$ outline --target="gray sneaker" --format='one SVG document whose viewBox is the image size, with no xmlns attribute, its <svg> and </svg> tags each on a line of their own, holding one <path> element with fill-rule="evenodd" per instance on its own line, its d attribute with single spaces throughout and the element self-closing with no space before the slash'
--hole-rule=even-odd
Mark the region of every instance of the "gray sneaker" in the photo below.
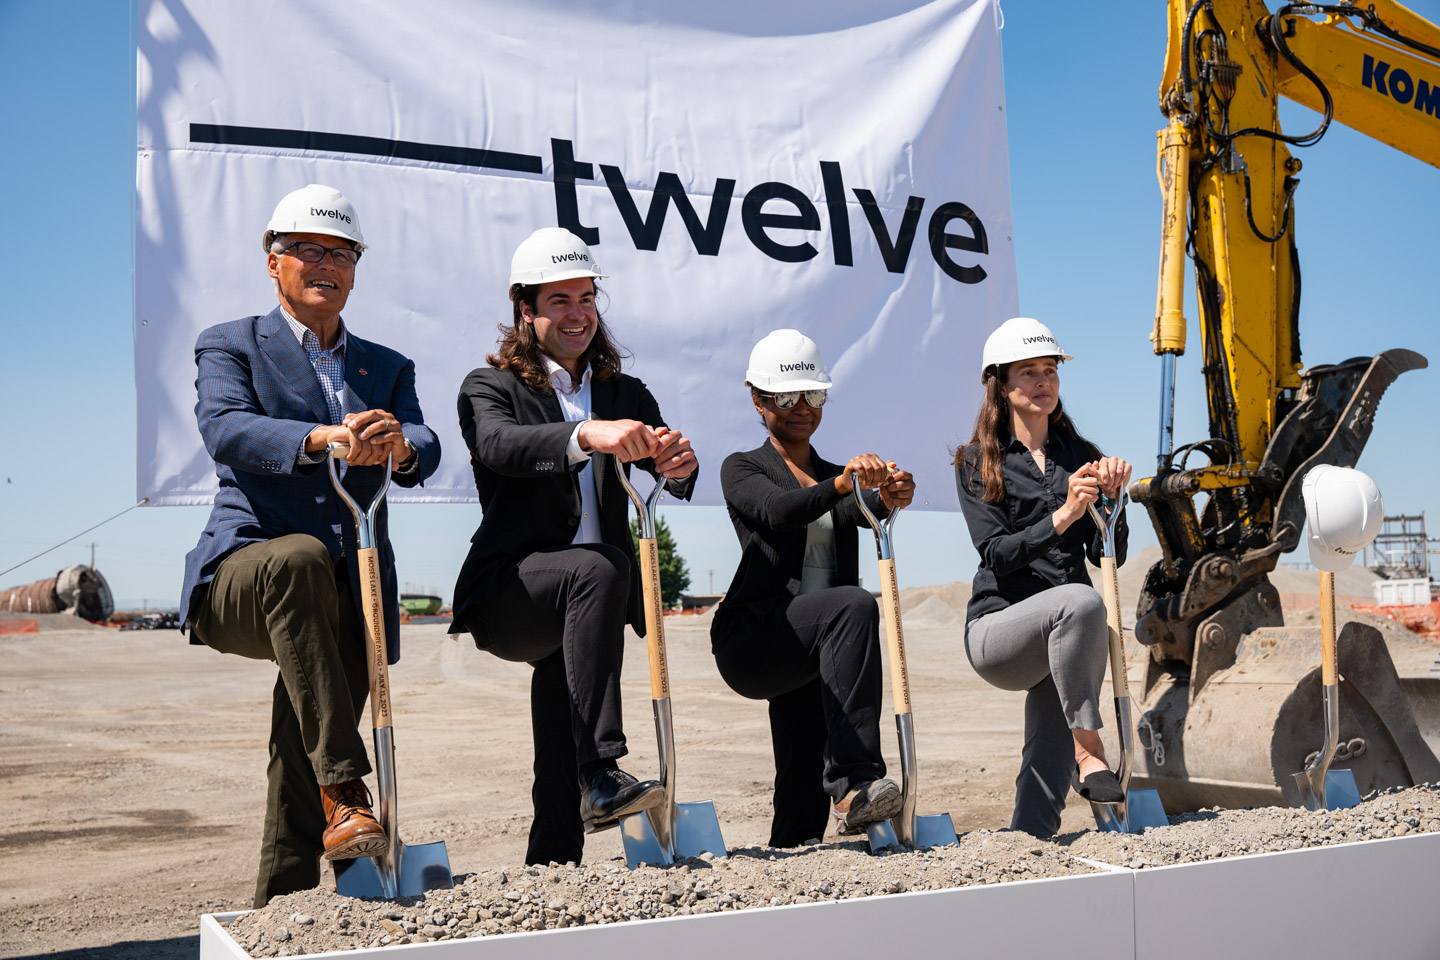
<svg viewBox="0 0 1440 960">
<path fill-rule="evenodd" d="M 879 779 L 862 785 L 852 793 L 849 811 L 845 813 L 833 811 L 838 821 L 837 834 L 844 836 L 864 833 L 867 826 L 893 817 L 901 811 L 902 797 L 900 789 L 894 781 L 887 779 Z"/>
</svg>

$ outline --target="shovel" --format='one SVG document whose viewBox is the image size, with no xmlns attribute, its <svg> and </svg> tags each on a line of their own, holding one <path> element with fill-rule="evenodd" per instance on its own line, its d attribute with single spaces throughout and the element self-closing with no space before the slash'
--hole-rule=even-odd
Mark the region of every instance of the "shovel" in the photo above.
<svg viewBox="0 0 1440 960">
<path fill-rule="evenodd" d="M 656 506 L 664 487 L 664 478 L 657 478 L 650 496 L 642 498 L 627 478 L 622 463 L 616 458 L 615 467 L 622 486 L 636 506 L 640 524 L 639 548 L 653 709 L 664 800 L 658 806 L 624 818 L 619 825 L 628 868 L 634 869 L 642 863 L 670 866 L 678 859 L 696 857 L 705 852 L 722 857 L 728 856 L 712 800 L 681 803 L 675 801 L 676 760 L 656 538 Z"/>
<path fill-rule="evenodd" d="M 1134 734 L 1124 646 L 1123 622 L 1121 617 L 1114 538 L 1114 532 L 1129 495 L 1122 489 L 1118 501 L 1101 495 L 1101 506 L 1108 510 L 1103 515 L 1093 503 L 1087 508 L 1103 539 L 1101 562 L 1102 592 L 1107 614 L 1110 666 L 1121 758 L 1117 775 L 1124 797 L 1122 801 L 1112 803 L 1090 801 L 1099 829 L 1110 832 L 1133 833 L 1152 827 L 1168 826 L 1168 819 L 1157 791 L 1153 789 L 1128 789 L 1134 763 Z"/>
<path fill-rule="evenodd" d="M 333 862 L 337 893 L 348 897 L 393 899 L 419 896 L 430 890 L 453 888 L 453 879 L 444 841 L 408 846 L 399 840 L 394 748 L 379 557 L 374 538 L 374 517 L 390 483 L 390 463 L 387 459 L 384 481 L 367 508 L 363 510 L 341 483 L 335 461 L 348 455 L 348 445 L 331 443 L 327 464 L 332 484 L 356 520 L 361 593 L 368 647 L 370 696 L 378 788 L 379 820 L 387 836 L 387 850 L 383 856 Z"/>
<path fill-rule="evenodd" d="M 1330 771 L 1329 767 L 1338 748 L 1339 730 L 1339 698 L 1336 659 L 1336 619 L 1334 573 L 1321 571 L 1320 576 L 1321 601 L 1322 677 L 1324 745 L 1302 772 L 1293 774 L 1303 805 L 1309 810 L 1342 809 L 1354 806 L 1361 801 L 1352 770 L 1346 769 Z"/>
<path fill-rule="evenodd" d="M 928 847 L 957 844 L 958 840 L 950 814 L 917 815 L 918 777 L 912 714 L 897 582 L 892 542 L 892 529 L 899 512 L 898 508 L 891 510 L 883 522 L 877 519 L 867 505 L 857 483 L 852 489 L 857 506 L 875 533 L 881 580 L 881 597 L 885 626 L 902 775 L 902 808 L 897 817 L 867 826 L 867 835 L 872 852 L 902 844 L 912 847 Z"/>
</svg>

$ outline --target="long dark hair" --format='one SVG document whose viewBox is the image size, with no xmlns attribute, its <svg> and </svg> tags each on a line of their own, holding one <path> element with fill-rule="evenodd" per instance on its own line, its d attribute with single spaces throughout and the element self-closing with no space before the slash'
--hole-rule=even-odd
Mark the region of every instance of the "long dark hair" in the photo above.
<svg viewBox="0 0 1440 960">
<path fill-rule="evenodd" d="M 973 435 L 968 444 L 956 451 L 952 463 L 959 468 L 970 467 L 967 480 L 973 490 L 979 485 L 983 490 L 982 501 L 990 503 L 999 503 L 1005 499 L 1005 487 L 1002 468 L 1004 450 L 1012 438 L 1010 409 L 1005 390 L 1010 365 L 1000 365 L 984 377 L 985 395 L 977 416 Z M 1049 431 L 1077 441 L 1088 461 L 1102 457 L 1100 449 L 1080 435 L 1057 396 L 1056 409 L 1048 416 Z"/>
<path fill-rule="evenodd" d="M 531 323 L 525 322 L 523 307 L 529 307 L 532 314 L 538 312 L 538 296 L 541 285 L 513 284 L 508 292 L 513 308 L 512 325 L 498 325 L 501 339 L 496 352 L 485 358 L 492 367 L 512 372 L 527 385 L 542 389 L 551 387 L 549 375 L 543 361 L 543 354 Z M 622 361 L 631 355 L 610 336 L 607 326 L 597 307 L 597 328 L 592 342 L 580 359 L 580 370 L 590 368 L 593 378 L 609 382 L 620 376 Z M 598 297 L 600 290 L 592 280 L 592 288 Z"/>
</svg>

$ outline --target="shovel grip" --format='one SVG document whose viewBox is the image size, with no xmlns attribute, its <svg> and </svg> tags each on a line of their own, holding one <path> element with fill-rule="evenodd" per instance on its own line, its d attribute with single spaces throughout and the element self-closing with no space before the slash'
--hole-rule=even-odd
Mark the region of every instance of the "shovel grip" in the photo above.
<svg viewBox="0 0 1440 960">
<path fill-rule="evenodd" d="M 378 548 L 359 549 L 358 558 L 362 606 L 367 642 L 372 720 L 375 729 L 391 728 L 391 709 L 379 556 Z"/>
<path fill-rule="evenodd" d="M 1336 615 L 1335 581 L 1333 572 L 1320 572 L 1320 600 L 1322 655 L 1322 683 L 1326 686 L 1334 686 L 1337 682 L 1336 649 L 1337 620 Z"/>
<path fill-rule="evenodd" d="M 1102 557 L 1100 563 L 1102 586 L 1102 594 L 1106 608 L 1108 641 L 1113 692 L 1115 699 L 1130 697 L 1124 646 L 1123 623 L 1121 613 L 1116 562 L 1115 557 Z"/>
<path fill-rule="evenodd" d="M 639 542 L 643 600 L 644 604 L 652 698 L 656 700 L 668 699 L 670 695 L 658 558 L 657 540 L 653 538 L 641 538 Z"/>
<path fill-rule="evenodd" d="M 878 561 L 881 580 L 881 601 L 891 673 L 892 693 L 895 715 L 900 716 L 911 714 L 911 701 L 908 680 L 908 668 L 905 651 L 895 564 L 893 557 Z"/>
</svg>

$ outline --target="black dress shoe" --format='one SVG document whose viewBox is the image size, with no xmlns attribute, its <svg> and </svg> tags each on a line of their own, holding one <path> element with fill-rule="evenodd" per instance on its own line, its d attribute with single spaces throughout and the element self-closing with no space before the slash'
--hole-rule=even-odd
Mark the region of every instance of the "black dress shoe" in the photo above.
<svg viewBox="0 0 1440 960">
<path fill-rule="evenodd" d="M 663 787 L 658 780 L 638 781 L 632 776 L 620 770 L 611 768 L 597 771 L 582 792 L 580 811 L 586 834 L 615 827 L 623 817 L 657 806 L 665 799 Z"/>
<path fill-rule="evenodd" d="M 1072 787 L 1083 798 L 1090 802 L 1103 803 L 1117 803 L 1125 800 L 1125 794 L 1115 774 L 1107 768 L 1090 774 L 1082 780 L 1079 775 L 1079 768 L 1077 764 L 1072 775 Z"/>
</svg>

